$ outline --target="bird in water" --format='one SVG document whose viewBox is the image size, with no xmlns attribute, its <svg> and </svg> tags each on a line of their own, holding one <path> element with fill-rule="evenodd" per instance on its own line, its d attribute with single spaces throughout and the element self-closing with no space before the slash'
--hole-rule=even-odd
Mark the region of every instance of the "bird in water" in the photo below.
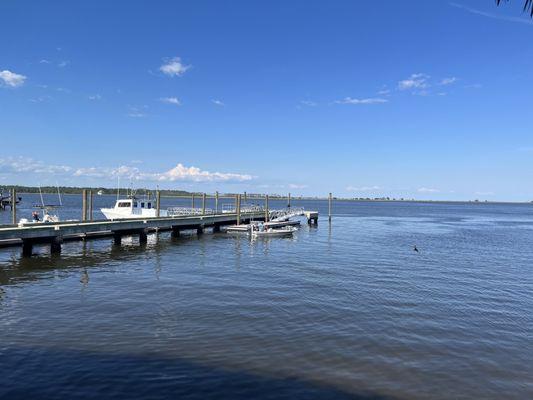
<svg viewBox="0 0 533 400">
<path fill-rule="evenodd" d="M 419 252 L 419 251 L 416 245 L 416 243 L 413 248 L 413 251 L 417 252 L 418 254 Z"/>
</svg>

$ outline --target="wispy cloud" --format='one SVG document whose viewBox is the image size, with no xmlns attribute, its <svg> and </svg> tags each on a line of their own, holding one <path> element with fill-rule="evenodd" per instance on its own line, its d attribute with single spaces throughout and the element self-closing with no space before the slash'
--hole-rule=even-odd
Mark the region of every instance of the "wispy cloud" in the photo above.
<svg viewBox="0 0 533 400">
<path fill-rule="evenodd" d="M 88 99 L 93 101 L 97 101 L 102 99 L 102 96 L 100 94 L 96 94 L 94 95 L 90 95 L 89 94 Z"/>
<path fill-rule="evenodd" d="M 300 104 L 311 107 L 315 107 L 318 106 L 318 103 L 313 101 L 308 100 L 304 100 L 299 102 L 302 103 Z"/>
<path fill-rule="evenodd" d="M 454 83 L 458 80 L 457 79 L 456 77 L 447 77 L 449 78 L 445 78 L 441 79 L 440 83 L 438 84 L 443 85 L 449 85 Z"/>
<path fill-rule="evenodd" d="M 148 109 L 148 106 L 144 105 L 142 106 L 130 106 L 129 109 L 128 116 L 134 118 L 143 118 L 147 116 L 146 110 Z"/>
<path fill-rule="evenodd" d="M 297 184 L 291 183 L 287 186 L 291 189 L 303 189 L 308 188 L 308 185 L 304 184 Z"/>
<path fill-rule="evenodd" d="M 41 64 L 50 64 L 50 61 L 49 61 L 45 59 L 42 59 L 38 62 Z"/>
<path fill-rule="evenodd" d="M 422 193 L 440 193 L 440 190 L 438 189 L 432 188 L 422 187 L 418 189 L 417 188 L 417 192 Z"/>
<path fill-rule="evenodd" d="M 490 191 L 479 191 L 475 192 L 476 195 L 483 196 L 494 196 L 495 194 L 494 192 Z"/>
<path fill-rule="evenodd" d="M 225 102 L 224 104 L 221 100 L 213 99 L 212 98 L 211 102 L 216 105 L 219 106 L 223 106 L 221 107 L 225 106 Z"/>
<path fill-rule="evenodd" d="M 10 87 L 17 87 L 22 86 L 27 78 L 26 76 L 12 72 L 8 70 L 2 70 L 4 71 L 0 71 L 0 80 L 4 82 L 4 84 Z"/>
<path fill-rule="evenodd" d="M 507 16 L 498 14 L 494 14 L 473 8 L 457 3 L 451 2 L 450 5 L 457 8 L 461 9 L 474 14 L 494 19 L 497 19 L 512 22 L 517 22 L 529 25 L 532 25 L 533 23 L 530 18 L 524 18 Z"/>
<path fill-rule="evenodd" d="M 350 104 L 354 105 L 365 104 L 374 104 L 387 103 L 388 101 L 387 99 L 379 98 L 366 98 L 360 99 L 348 97 L 343 98 L 345 99 L 335 101 L 335 103 L 340 104 Z"/>
<path fill-rule="evenodd" d="M 138 166 L 122 165 L 114 168 L 108 167 L 75 167 L 64 165 L 47 164 L 43 162 L 26 157 L 9 157 L 7 158 L 0 158 L 0 176 L 28 173 L 39 175 L 54 175 L 58 177 L 68 177 L 107 178 L 120 176 L 130 179 L 141 181 L 173 182 L 177 181 L 196 182 L 242 182 L 254 179 L 252 175 L 246 174 L 223 172 L 212 172 L 198 168 L 193 166 L 189 167 L 179 163 L 174 167 L 166 171 L 160 172 L 149 172 L 141 171 Z"/>
<path fill-rule="evenodd" d="M 380 190 L 383 189 L 379 186 L 376 185 L 372 186 L 363 186 L 359 187 L 351 186 L 347 186 L 346 189 L 347 191 L 358 192 L 367 192 Z"/>
<path fill-rule="evenodd" d="M 175 76 L 181 76 L 188 70 L 193 66 L 189 65 L 186 65 L 182 62 L 180 57 L 174 57 L 169 60 L 167 60 L 164 64 L 159 67 L 160 71 L 167 75 L 172 77 Z"/>
<path fill-rule="evenodd" d="M 57 65 L 58 67 L 63 68 L 69 65 L 71 63 L 68 61 L 64 60 L 60 62 Z"/>
<path fill-rule="evenodd" d="M 161 102 L 174 105 L 179 106 L 182 104 L 178 98 L 176 97 L 165 97 L 159 99 Z"/>
<path fill-rule="evenodd" d="M 72 172 L 73 168 L 63 165 L 52 165 L 26 157 L 10 157 L 6 158 L 0 158 L 0 174 L 17 174 L 24 173 L 47 174 L 62 174 Z"/>
<path fill-rule="evenodd" d="M 426 89 L 425 88 L 429 87 L 428 79 L 431 77 L 427 75 L 422 73 L 413 73 L 409 78 L 402 80 L 398 82 L 398 89 L 401 90 Z"/>
</svg>

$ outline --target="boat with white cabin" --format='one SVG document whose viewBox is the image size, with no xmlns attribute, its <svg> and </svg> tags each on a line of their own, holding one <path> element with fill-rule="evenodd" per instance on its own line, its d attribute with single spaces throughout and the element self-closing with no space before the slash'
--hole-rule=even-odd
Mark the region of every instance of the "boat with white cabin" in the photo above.
<svg viewBox="0 0 533 400">
<path fill-rule="evenodd" d="M 117 199 L 114 208 L 101 208 L 100 210 L 108 220 L 156 217 L 157 213 L 155 201 L 138 199 L 135 197 L 131 197 L 126 199 Z M 166 217 L 168 213 L 167 210 L 160 210 L 159 217 Z"/>
</svg>

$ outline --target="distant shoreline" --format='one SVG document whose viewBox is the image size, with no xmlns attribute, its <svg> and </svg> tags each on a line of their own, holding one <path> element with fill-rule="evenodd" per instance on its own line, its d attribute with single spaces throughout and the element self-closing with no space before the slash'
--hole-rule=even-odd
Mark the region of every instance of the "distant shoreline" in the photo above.
<svg viewBox="0 0 533 400">
<path fill-rule="evenodd" d="M 475 200 L 443 200 L 392 198 L 388 197 L 370 198 L 358 198 L 332 197 L 333 201 L 340 202 L 383 203 L 423 203 L 432 204 L 436 203 L 451 204 L 516 204 L 533 205 L 533 201 L 505 201 Z M 61 195 L 81 195 L 83 190 L 91 190 L 95 196 L 99 190 L 104 195 L 116 195 L 117 189 L 113 189 L 101 187 L 60 187 L 59 188 Z M 203 192 L 190 192 L 182 190 L 160 189 L 161 197 L 187 198 L 194 196 L 202 197 Z M 18 194 L 39 194 L 39 187 L 25 186 L 9 186 L 5 184 L 3 194 L 0 187 L 0 195 L 8 196 L 11 189 L 15 188 Z M 291 200 L 304 201 L 327 201 L 329 197 L 295 196 L 291 196 Z M 44 186 L 40 188 L 43 194 L 57 194 L 58 187 Z M 265 194 L 250 193 L 246 195 L 247 200 L 264 200 Z M 143 196 L 148 194 L 155 195 L 155 190 L 142 188 L 135 191 L 138 196 Z M 288 200 L 288 195 L 272 194 L 267 194 L 271 200 Z M 239 193 L 220 193 L 218 198 L 232 198 Z M 211 198 L 215 197 L 215 193 L 206 193 L 207 198 Z M 128 189 L 121 189 L 121 194 L 125 193 Z"/>
</svg>

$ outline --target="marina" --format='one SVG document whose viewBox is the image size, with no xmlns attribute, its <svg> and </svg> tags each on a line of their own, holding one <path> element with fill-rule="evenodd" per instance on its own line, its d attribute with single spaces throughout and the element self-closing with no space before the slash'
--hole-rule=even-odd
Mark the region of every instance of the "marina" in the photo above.
<svg viewBox="0 0 533 400">
<path fill-rule="evenodd" d="M 49 245 L 51 254 L 61 254 L 62 244 L 66 241 L 86 240 L 107 237 L 112 237 L 115 244 L 120 245 L 123 236 L 137 236 L 141 244 L 146 243 L 150 233 L 170 231 L 173 237 L 178 237 L 182 231 L 193 231 L 201 235 L 207 228 L 214 232 L 220 232 L 222 227 L 226 227 L 225 232 L 252 232 L 251 223 L 264 223 L 265 232 L 269 232 L 269 236 L 284 236 L 287 232 L 286 227 L 299 225 L 300 221 L 295 221 L 291 218 L 305 216 L 310 224 L 316 224 L 318 220 L 318 211 L 306 211 L 302 208 L 268 209 L 268 195 L 265 199 L 265 207 L 254 205 L 241 205 L 241 195 L 235 195 L 234 206 L 226 203 L 219 211 L 219 195 L 212 196 L 215 201 L 215 209 L 206 209 L 207 195 L 202 195 L 202 208 L 168 207 L 162 210 L 160 192 L 156 193 L 155 200 L 132 197 L 115 200 L 115 208 L 101 208 L 101 213 L 107 218 L 103 220 L 94 219 L 94 198 L 91 191 L 82 190 L 82 220 L 69 219 L 61 222 L 58 216 L 49 212 L 59 206 L 46 205 L 41 192 L 40 199 L 42 205 L 35 205 L 43 211 L 43 220 L 33 211 L 33 221 L 23 218 L 16 223 L 17 206 L 11 210 L 13 225 L 0 225 L 0 247 L 22 246 L 22 256 L 27 257 L 31 256 L 35 245 Z M 261 236 L 267 233 L 260 233 L 252 236 Z M 57 195 L 61 204 L 61 194 Z"/>
</svg>

